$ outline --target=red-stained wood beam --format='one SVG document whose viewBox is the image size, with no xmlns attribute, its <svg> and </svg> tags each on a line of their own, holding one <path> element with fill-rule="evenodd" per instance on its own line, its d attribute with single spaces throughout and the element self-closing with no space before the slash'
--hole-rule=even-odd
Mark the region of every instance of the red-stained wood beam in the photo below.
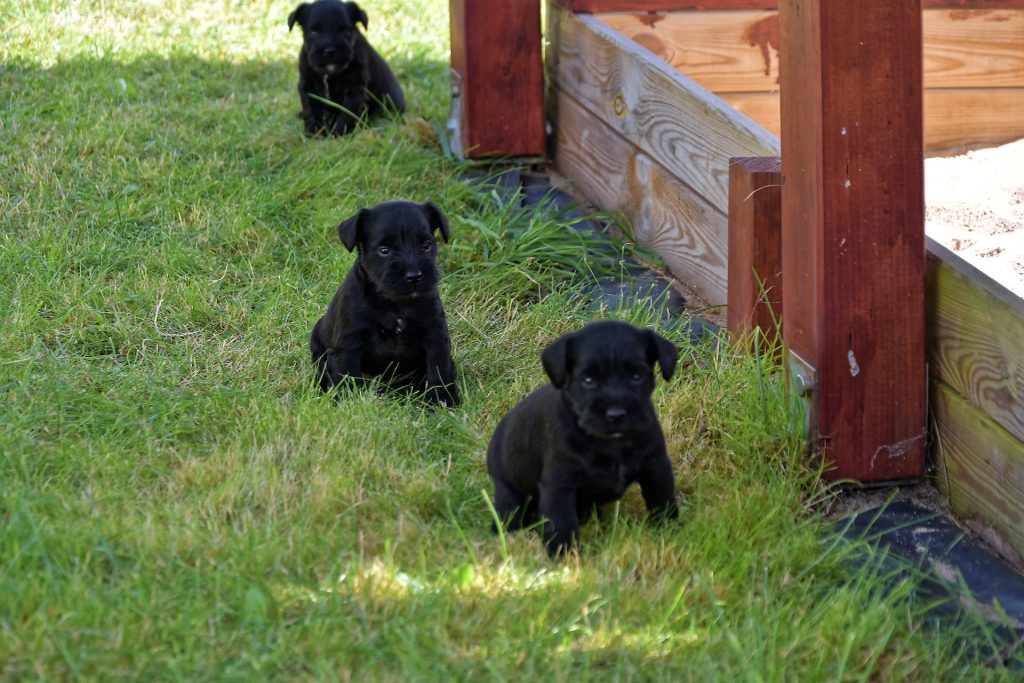
<svg viewBox="0 0 1024 683">
<path fill-rule="evenodd" d="M 734 337 L 740 337 L 759 327 L 763 338 L 776 339 L 779 332 L 774 322 L 782 316 L 781 193 L 782 185 L 781 162 L 780 157 L 739 157 L 730 159 L 729 175 L 728 256 L 728 328 Z"/>
<path fill-rule="evenodd" d="M 502 156 L 539 156 L 545 153 L 544 85 L 541 44 L 540 0 L 450 0 L 452 88 L 452 122 L 456 144 L 467 158 Z"/>
<path fill-rule="evenodd" d="M 734 9 L 776 9 L 778 0 L 560 0 L 562 6 L 577 12 L 585 12 L 592 13 L 601 12 L 644 11 L 701 10 Z"/>
<path fill-rule="evenodd" d="M 827 476 L 867 483 L 920 477 L 923 473 L 926 422 L 925 385 L 925 267 L 923 179 L 922 18 L 920 1 L 892 0 L 783 0 L 780 12 L 783 199 L 784 334 L 794 388 L 817 381 L 810 393 L 812 443 L 834 467 Z"/>
<path fill-rule="evenodd" d="M 778 0 L 559 0 L 562 6 L 577 12 L 669 11 L 676 10 L 725 10 L 776 9 L 779 5 Z M 1001 9 L 1024 8 L 1024 0 L 924 0 L 924 7 L 931 8 L 972 9 Z"/>
</svg>

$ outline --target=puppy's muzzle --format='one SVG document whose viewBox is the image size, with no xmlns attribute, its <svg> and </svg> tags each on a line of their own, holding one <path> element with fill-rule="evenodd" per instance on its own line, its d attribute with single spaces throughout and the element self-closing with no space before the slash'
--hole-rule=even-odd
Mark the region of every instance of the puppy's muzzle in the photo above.
<svg viewBox="0 0 1024 683">
<path fill-rule="evenodd" d="M 322 74 L 332 75 L 342 71 L 349 66 L 352 58 L 352 54 L 351 50 L 339 49 L 339 45 L 325 45 L 312 51 L 310 55 L 309 62 L 313 69 Z"/>
</svg>

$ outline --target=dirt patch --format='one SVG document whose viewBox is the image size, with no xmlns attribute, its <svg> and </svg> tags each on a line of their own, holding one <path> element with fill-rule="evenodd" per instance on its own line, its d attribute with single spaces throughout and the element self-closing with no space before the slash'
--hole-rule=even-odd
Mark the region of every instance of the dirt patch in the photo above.
<svg viewBox="0 0 1024 683">
<path fill-rule="evenodd" d="M 1024 297 L 1024 139 L 998 147 L 978 150 L 956 157 L 926 159 L 925 166 L 926 234 L 1019 296 Z"/>
<path fill-rule="evenodd" d="M 843 518 L 865 510 L 882 506 L 889 502 L 907 501 L 934 512 L 945 514 L 950 513 L 948 500 L 929 482 L 892 487 L 842 490 L 838 495 L 825 501 L 824 512 L 827 518 Z"/>
</svg>

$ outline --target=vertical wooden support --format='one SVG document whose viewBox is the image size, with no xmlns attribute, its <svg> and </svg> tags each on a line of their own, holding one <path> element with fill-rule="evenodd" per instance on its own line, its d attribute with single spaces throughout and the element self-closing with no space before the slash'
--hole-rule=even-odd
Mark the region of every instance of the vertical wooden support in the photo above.
<svg viewBox="0 0 1024 683">
<path fill-rule="evenodd" d="M 468 158 L 495 156 L 539 156 L 545 153 L 544 90 L 541 44 L 540 5 L 539 0 L 450 0 L 452 88 L 452 112 L 449 127 L 455 152 Z"/>
<path fill-rule="evenodd" d="M 790 355 L 791 385 L 810 399 L 811 442 L 834 465 L 829 478 L 874 482 L 917 477 L 923 473 L 926 420 L 925 365 L 925 254 L 923 216 L 922 23 L 921 0 L 782 0 L 780 9 L 783 208 L 784 336 Z"/>
<path fill-rule="evenodd" d="M 782 195 L 781 159 L 777 157 L 739 157 L 730 159 L 729 172 L 728 261 L 728 329 L 737 338 L 755 328 L 760 328 L 762 337 L 775 340 L 778 332 L 774 321 L 782 317 L 781 199 Z"/>
</svg>

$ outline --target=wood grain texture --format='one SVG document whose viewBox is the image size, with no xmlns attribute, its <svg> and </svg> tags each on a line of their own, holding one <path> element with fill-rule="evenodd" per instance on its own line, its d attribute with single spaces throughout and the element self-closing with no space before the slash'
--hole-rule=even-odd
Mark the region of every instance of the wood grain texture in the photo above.
<svg viewBox="0 0 1024 683">
<path fill-rule="evenodd" d="M 536 156 L 545 153 L 544 78 L 541 54 L 540 9 L 537 0 L 515 0 L 495 4 L 487 0 L 450 0 L 450 13 L 452 44 L 453 94 L 459 115 L 457 123 L 463 152 L 469 158 L 496 156 Z"/>
<path fill-rule="evenodd" d="M 669 172 L 560 89 L 554 92 L 556 141 L 554 159 L 559 172 L 568 177 L 587 197 L 605 210 L 622 212 L 629 221 L 638 242 L 660 254 L 676 277 L 691 287 L 709 303 L 724 303 L 726 295 L 726 256 L 727 223 L 725 216 L 673 177 Z"/>
<path fill-rule="evenodd" d="M 561 11 L 554 25 L 552 40 L 557 49 L 557 66 L 553 81 L 614 130 L 655 160 L 724 215 L 728 206 L 728 158 L 738 156 L 770 156 L 778 154 L 778 140 L 690 79 L 660 60 L 652 59 L 648 52 L 593 17 Z"/>
<path fill-rule="evenodd" d="M 976 89 L 956 90 L 927 90 L 924 95 L 925 107 L 925 133 L 928 152 L 951 154 L 981 147 L 998 145 L 1024 137 L 1024 88 L 983 90 Z"/>
<path fill-rule="evenodd" d="M 927 279 L 928 305 L 928 358 L 931 377 L 942 382 L 984 413 L 1015 438 L 1024 442 L 1024 313 L 1024 300 L 1017 296 L 933 241 L 929 240 Z M 977 454 L 980 461 L 985 454 Z"/>
<path fill-rule="evenodd" d="M 733 10 L 756 9 L 775 9 L 779 6 L 777 0 L 557 0 L 562 7 L 578 12 L 610 12 L 643 11 L 647 12 L 677 10 Z M 1024 7 L 1024 0 L 924 0 L 923 5 L 927 8 L 984 9 L 1007 9 Z"/>
<path fill-rule="evenodd" d="M 751 9 L 755 8 L 774 9 L 777 5 L 777 0 L 559 0 L 561 6 L 576 12 L 608 12 L 641 11 L 645 12 L 679 10 Z"/>
<path fill-rule="evenodd" d="M 781 243 L 782 230 L 781 219 L 782 175 L 780 157 L 743 157 L 730 159 L 728 230 L 728 329 L 738 339 L 757 327 L 764 338 L 775 339 L 780 332 L 774 323 L 783 316 L 782 299 L 783 289 Z"/>
<path fill-rule="evenodd" d="M 1024 137 L 1024 88 L 1008 89 L 925 90 L 924 95 L 924 115 L 925 149 L 930 154 L 950 154 L 1007 143 Z M 775 135 L 781 134 L 780 98 L 778 94 L 752 93 L 748 94 L 722 94 L 722 99 Z"/>
<path fill-rule="evenodd" d="M 711 91 L 717 93 L 778 91 L 779 85 L 779 32 L 778 13 L 773 11 L 689 11 L 653 15 L 644 13 L 615 13 L 597 15 L 603 22 L 646 48 Z M 925 10 L 923 16 L 924 46 L 924 82 L 926 88 L 987 88 L 1024 87 L 1024 9 L 1016 10 Z"/>
<path fill-rule="evenodd" d="M 985 526 L 993 526 L 1009 543 L 1018 555 L 1024 555 L 1024 443 L 1013 437 L 988 416 L 965 400 L 954 390 L 941 381 L 931 383 L 930 401 L 936 429 L 934 449 L 939 467 L 939 479 L 949 498 L 952 512 L 969 524 L 978 520 Z"/>
<path fill-rule="evenodd" d="M 924 242 L 922 45 L 920 5 L 879 0 L 824 4 L 814 0 L 783 0 L 781 13 L 783 206 L 784 334 L 787 346 L 817 369 L 817 448 L 834 466 L 828 478 L 872 482 L 919 477 L 923 474 L 926 427 L 925 379 L 925 251 Z"/>
</svg>

